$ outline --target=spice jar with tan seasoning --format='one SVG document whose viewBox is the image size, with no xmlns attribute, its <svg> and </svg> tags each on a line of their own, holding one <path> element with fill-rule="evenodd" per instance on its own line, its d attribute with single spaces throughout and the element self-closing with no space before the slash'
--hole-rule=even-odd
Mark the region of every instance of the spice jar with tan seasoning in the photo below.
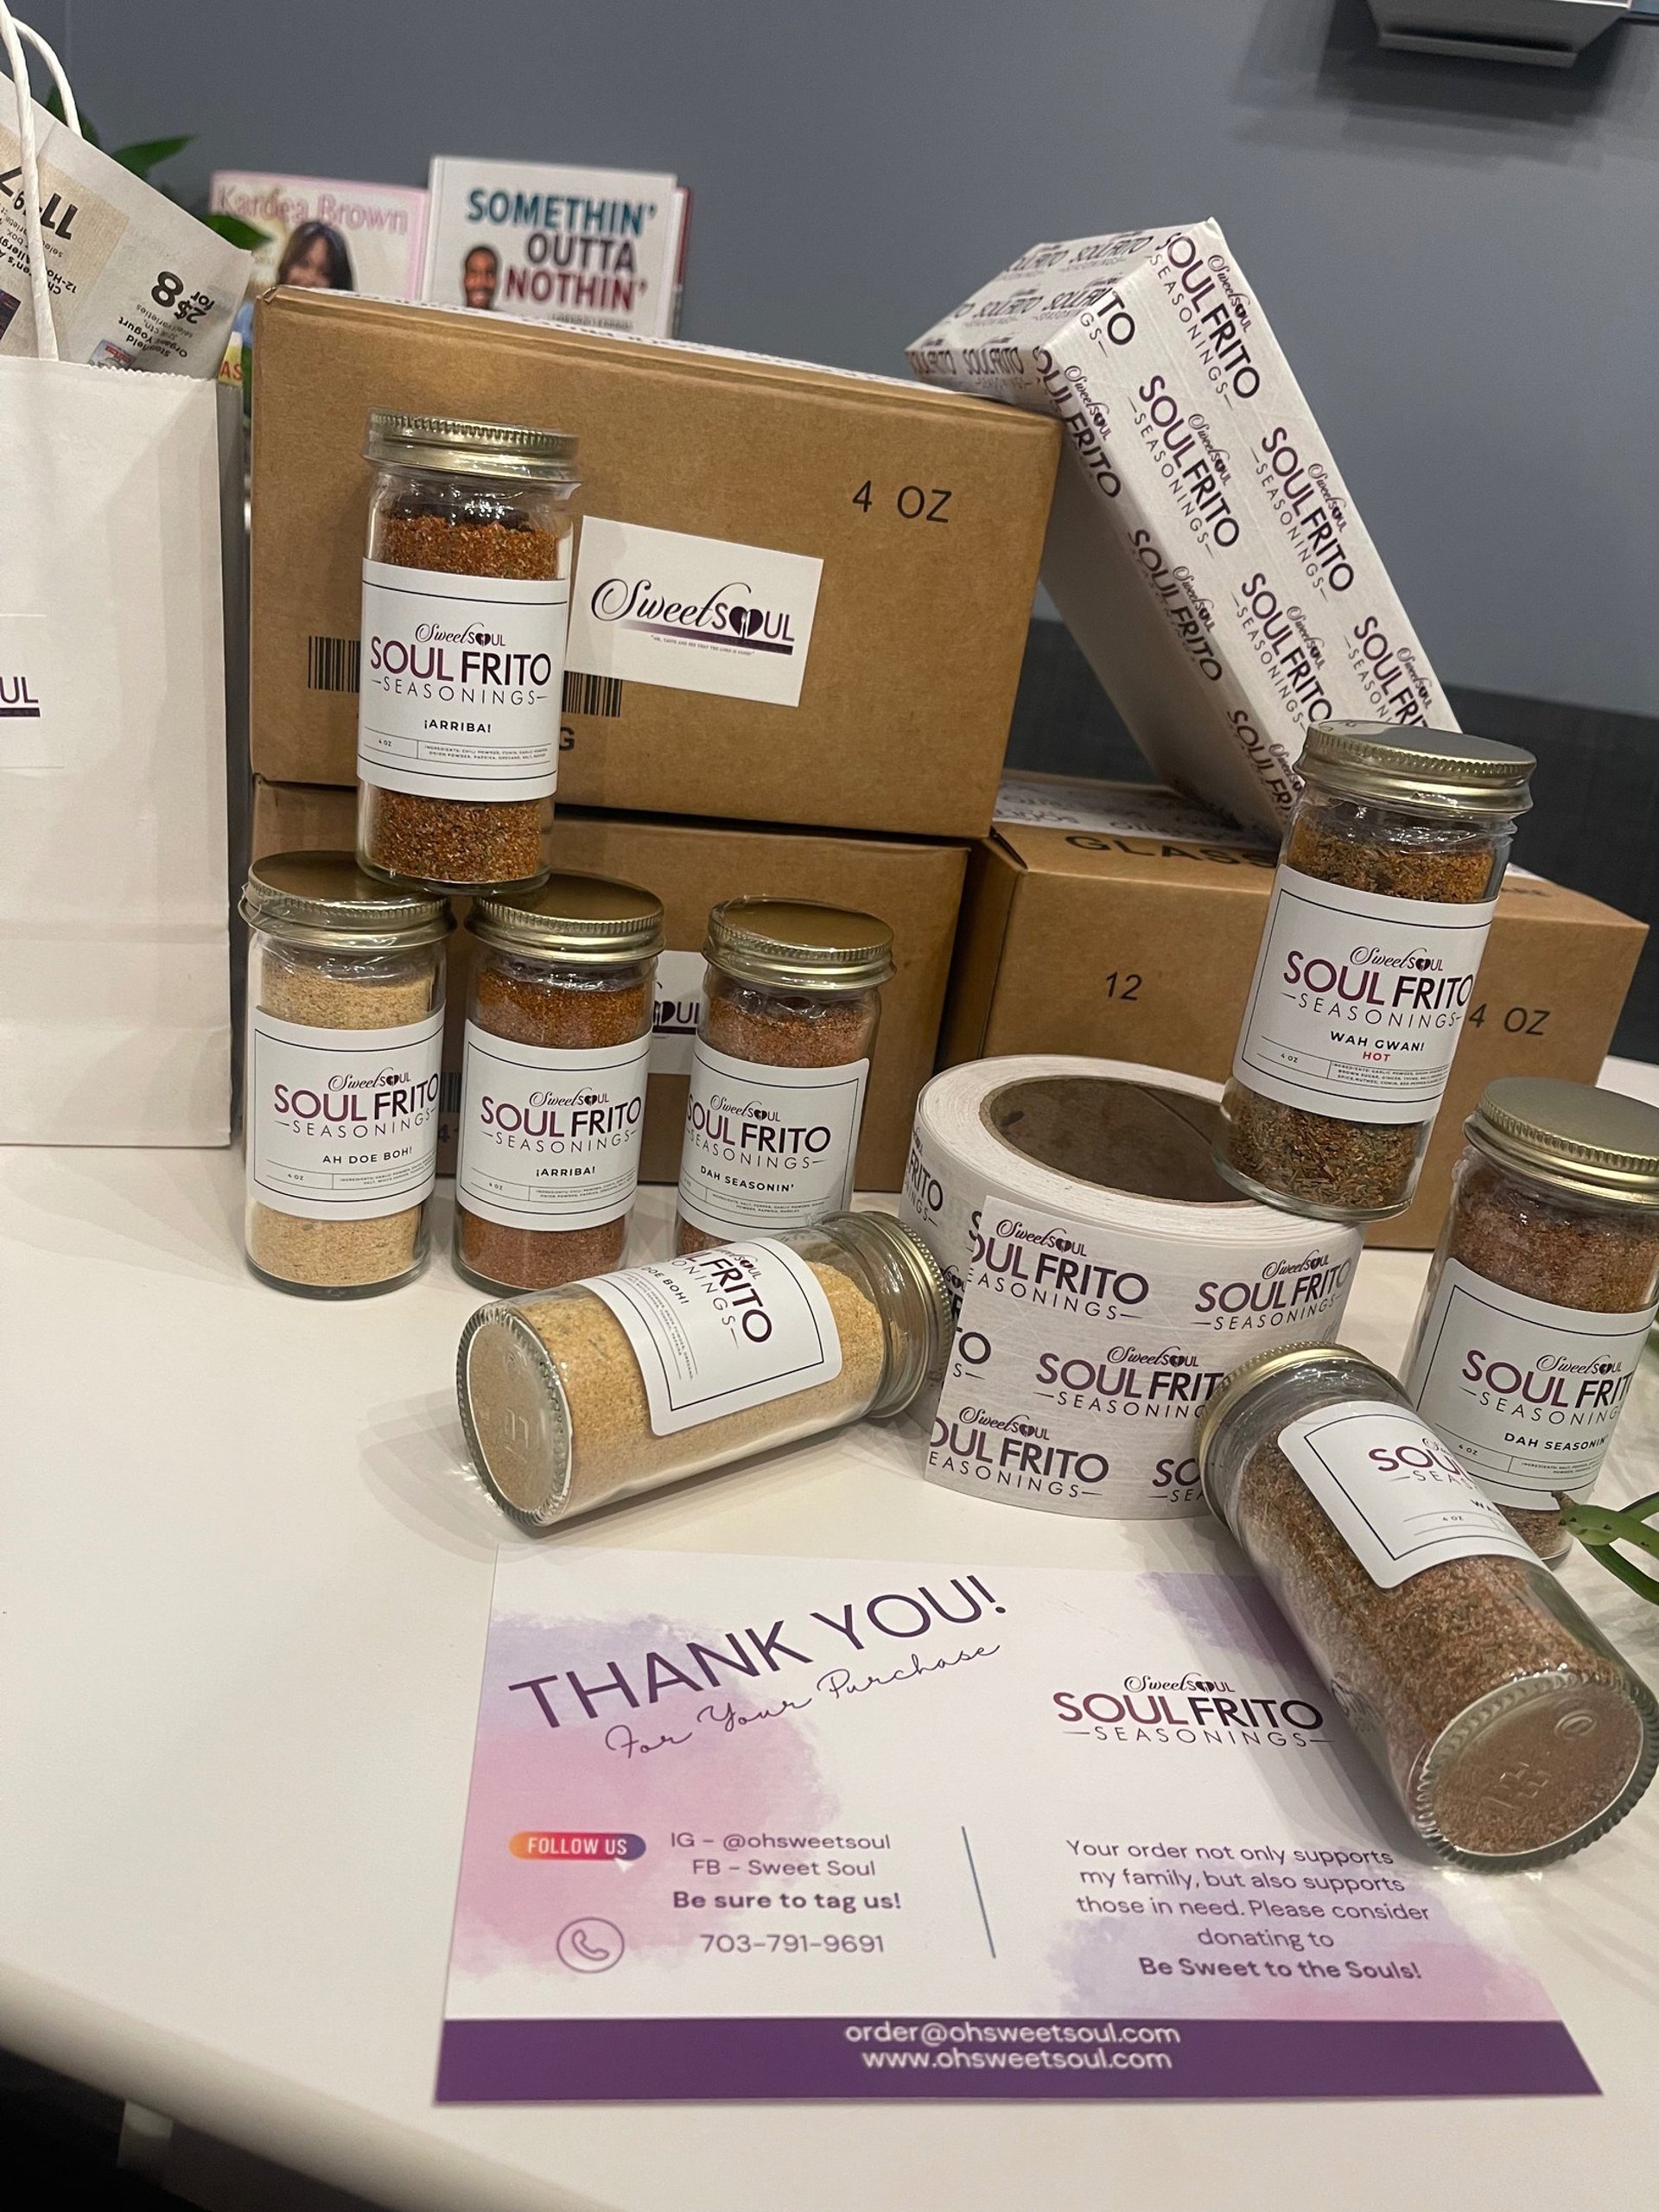
<svg viewBox="0 0 1659 2212">
<path fill-rule="evenodd" d="M 456 1186 L 455 1261 L 464 1275 L 490 1289 L 545 1289 L 615 1268 L 622 1258 L 638 1178 L 652 1030 L 654 972 L 662 941 L 662 901 L 637 886 L 566 873 L 531 892 L 476 899 L 468 925 L 478 943 L 466 1029 Z"/>
<path fill-rule="evenodd" d="M 1561 1558 L 1572 1548 L 1560 1501 L 1591 1494 L 1659 1306 L 1659 1110 L 1630 1096 L 1559 1080 L 1508 1077 L 1488 1085 L 1465 1128 L 1467 1141 L 1403 1370 L 1407 1394 L 1482 1489 L 1548 1560 Z"/>
<path fill-rule="evenodd" d="M 575 439 L 556 431 L 372 410 L 365 455 L 375 467 L 363 581 L 359 728 L 359 861 L 372 873 L 446 890 L 533 886 L 546 872 L 541 849 L 556 778 L 572 544 Z"/>
<path fill-rule="evenodd" d="M 1305 784 L 1280 861 L 1223 1110 L 1216 1163 L 1235 1185 L 1268 1204 L 1342 1222 L 1386 1217 L 1409 1205 L 1467 1011 L 1518 815 L 1528 808 L 1532 755 L 1491 740 L 1383 723 L 1328 722 L 1310 729 L 1300 767 Z"/>
<path fill-rule="evenodd" d="M 496 1503 L 524 1529 L 537 1533 L 596 1507 L 862 1418 L 897 1417 L 939 1376 L 951 1337 L 950 1306 L 944 1279 L 925 1248 L 888 1215 L 860 1212 L 747 1243 L 730 1245 L 480 1310 L 463 1332 L 457 1369 L 461 1414 L 473 1461 Z"/>
<path fill-rule="evenodd" d="M 810 1224 L 849 1204 L 868 1071 L 880 1016 L 880 988 L 894 973 L 891 928 L 875 917 L 814 903 L 745 897 L 714 907 L 703 949 L 708 966 L 707 1009 L 694 1050 L 678 1191 L 676 1249 L 683 1255 L 737 1238 Z"/>
<path fill-rule="evenodd" d="M 241 904 L 250 931 L 245 1108 L 247 1194 L 245 1242 L 252 1271 L 277 1287 L 321 1298 L 352 1297 L 391 1288 L 417 1274 L 427 1256 L 426 1203 L 435 1181 L 444 998 L 444 940 L 453 925 L 445 900 L 366 876 L 346 853 L 308 852 L 272 855 L 253 864 Z"/>
<path fill-rule="evenodd" d="M 1496 1871 L 1549 1863 L 1594 1840 L 1630 1812 L 1659 1764 L 1659 1709 L 1649 1690 L 1610 1646 L 1382 1369 L 1344 1346 L 1275 1350 L 1236 1370 L 1210 1402 L 1199 1423 L 1198 1453 L 1205 1497 L 1243 1548 L 1419 1834 L 1442 1855 L 1471 1867 Z"/>
</svg>

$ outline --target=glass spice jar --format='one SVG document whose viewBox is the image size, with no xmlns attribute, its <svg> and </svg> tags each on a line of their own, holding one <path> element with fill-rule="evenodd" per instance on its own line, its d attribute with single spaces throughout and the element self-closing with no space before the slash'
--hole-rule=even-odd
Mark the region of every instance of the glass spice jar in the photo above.
<svg viewBox="0 0 1659 2212">
<path fill-rule="evenodd" d="M 1408 1395 L 1478 1484 L 1546 1560 L 1558 1560 L 1572 1549 L 1560 1503 L 1591 1495 L 1659 1306 L 1659 1109 L 1618 1093 L 1549 1078 L 1504 1077 L 1488 1085 L 1465 1127 L 1466 1143 L 1402 1370 Z"/>
<path fill-rule="evenodd" d="M 880 988 L 894 973 L 891 927 L 874 916 L 810 902 L 743 897 L 718 904 L 710 913 L 703 950 L 708 967 L 707 1007 L 693 1054 L 678 1193 L 677 1250 L 684 1255 L 740 1237 L 807 1225 L 849 1205 L 868 1070 L 880 1018 Z"/>
<path fill-rule="evenodd" d="M 1204 1494 L 1243 1548 L 1419 1834 L 1445 1858 L 1496 1872 L 1551 1862 L 1597 1839 L 1631 1810 L 1659 1764 L 1659 1705 L 1407 1401 L 1395 1380 L 1357 1352 L 1331 1344 L 1273 1351 L 1233 1371 L 1201 1416 L 1198 1446 Z"/>
<path fill-rule="evenodd" d="M 939 1373 L 951 1338 L 950 1306 L 943 1278 L 926 1249 L 888 1215 L 859 1212 L 747 1243 L 726 1246 L 480 1310 L 467 1325 L 459 1350 L 458 1387 L 461 1418 L 474 1467 L 496 1502 L 522 1529 L 536 1533 L 599 1506 L 866 1417 L 886 1420 L 903 1413 Z"/>
<path fill-rule="evenodd" d="M 359 862 L 372 873 L 448 891 L 531 887 L 546 874 L 542 849 L 556 779 L 572 543 L 575 438 L 556 431 L 371 410 L 365 455 L 375 467 L 364 569 L 358 747 Z"/>
<path fill-rule="evenodd" d="M 278 1288 L 325 1299 L 359 1296 L 394 1287 L 419 1274 L 427 1256 L 426 1203 L 435 1180 L 445 979 L 444 940 L 454 926 L 445 900 L 366 876 L 348 853 L 303 852 L 272 855 L 252 864 L 240 908 L 250 926 L 245 1093 L 246 1171 L 245 1249 L 253 1272 Z"/>
<path fill-rule="evenodd" d="M 467 925 L 480 946 L 473 969 L 465 1042 L 456 1187 L 454 1261 L 463 1275 L 489 1289 L 545 1289 L 616 1268 L 622 1257 L 636 1191 L 652 1033 L 655 964 L 662 944 L 663 904 L 648 890 L 594 876 L 563 873 L 532 892 L 477 898 Z"/>
<path fill-rule="evenodd" d="M 1409 1205 L 1469 1003 L 1518 816 L 1529 806 L 1530 753 L 1478 737 L 1380 723 L 1329 721 L 1311 728 L 1300 766 L 1304 786 L 1282 849 L 1224 1106 L 1216 1164 L 1236 1186 L 1268 1203 L 1318 1217 L 1350 1222 L 1390 1216 Z"/>
</svg>

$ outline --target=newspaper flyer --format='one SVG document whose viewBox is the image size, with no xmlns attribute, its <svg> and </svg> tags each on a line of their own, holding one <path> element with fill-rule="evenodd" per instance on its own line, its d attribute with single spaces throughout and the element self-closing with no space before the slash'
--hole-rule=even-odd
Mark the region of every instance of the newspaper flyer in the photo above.
<svg viewBox="0 0 1659 2212">
<path fill-rule="evenodd" d="M 1510 1941 L 1491 1890 L 1428 1862 L 1391 1808 L 1336 1707 L 1254 1578 L 1203 1572 L 1084 1571 L 533 1547 L 499 1556 L 463 1847 L 436 2095 L 441 2102 L 694 2099 L 1349 2098 L 1595 2094 L 1586 2063 Z"/>
<path fill-rule="evenodd" d="M 40 172 L 42 229 L 59 352 L 65 360 L 211 378 L 216 375 L 247 280 L 251 258 L 34 104 Z M 19 141 L 0 109 L 0 355 L 33 355 L 36 350 L 23 221 Z"/>
</svg>

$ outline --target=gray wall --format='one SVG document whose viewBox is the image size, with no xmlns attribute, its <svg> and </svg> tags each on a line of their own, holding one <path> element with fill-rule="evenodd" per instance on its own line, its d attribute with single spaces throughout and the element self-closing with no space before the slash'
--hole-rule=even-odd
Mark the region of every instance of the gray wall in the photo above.
<svg viewBox="0 0 1659 2212">
<path fill-rule="evenodd" d="M 696 191 L 684 335 L 893 372 L 907 339 L 1033 240 L 1213 213 L 1224 223 L 1274 322 L 1443 677 L 1460 684 L 1649 714 L 1659 709 L 1659 34 L 1619 29 L 1572 75 L 1381 54 L 1358 0 L 616 0 L 601 6 L 521 0 L 32 0 L 41 29 L 62 32 L 81 93 L 107 137 L 199 133 L 171 175 L 187 198 L 220 165 L 421 182 L 434 150 L 674 168 Z"/>
</svg>

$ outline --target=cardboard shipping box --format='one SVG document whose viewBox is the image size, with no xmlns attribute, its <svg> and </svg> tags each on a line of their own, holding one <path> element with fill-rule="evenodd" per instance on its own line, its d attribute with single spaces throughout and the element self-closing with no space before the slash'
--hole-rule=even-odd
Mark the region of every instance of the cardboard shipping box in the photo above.
<svg viewBox="0 0 1659 2212">
<path fill-rule="evenodd" d="M 895 1191 L 902 1180 L 917 1094 L 932 1071 L 967 855 L 964 845 L 754 829 L 729 823 L 561 812 L 550 832 L 549 855 L 554 867 L 604 874 L 645 885 L 664 899 L 667 950 L 658 965 L 657 1022 L 642 1157 L 643 1180 L 677 1181 L 692 1043 L 701 1015 L 703 966 L 700 953 L 709 908 L 721 899 L 747 893 L 820 899 L 877 913 L 893 927 L 897 973 L 883 991 L 882 1020 L 872 1066 L 855 1173 L 860 1189 Z M 353 841 L 355 794 L 342 789 L 260 783 L 256 787 L 251 842 L 255 858 L 279 850 L 349 848 Z M 452 939 L 440 1166 L 453 1173 L 467 981 L 474 941 L 464 929 Z"/>
<path fill-rule="evenodd" d="M 255 771 L 272 780 L 346 785 L 354 776 L 361 575 L 372 470 L 360 454 L 372 406 L 563 429 L 577 436 L 580 493 L 559 798 L 567 804 L 969 838 L 988 829 L 1020 671 L 1058 453 L 1058 426 L 1026 412 L 891 379 L 467 311 L 374 302 L 337 293 L 284 289 L 258 304 L 253 480 L 252 689 Z"/>
<path fill-rule="evenodd" d="M 1092 803 L 1077 805 L 1078 785 L 1058 786 L 1072 804 L 1010 809 L 1046 820 L 1002 821 L 971 858 L 942 1046 L 942 1065 L 1007 1053 L 1065 1051 L 1163 1066 L 1225 1081 L 1265 917 L 1276 856 L 1270 849 L 1192 837 L 1190 806 L 1178 815 L 1184 834 L 1160 836 L 1146 786 L 1092 785 Z M 1591 899 L 1533 876 L 1512 875 L 1504 883 L 1464 1033 L 1414 1203 L 1406 1213 L 1372 1227 L 1371 1243 L 1424 1249 L 1438 1237 L 1465 1119 L 1489 1080 L 1514 1073 L 1595 1082 L 1646 934 L 1644 925 Z"/>
</svg>

